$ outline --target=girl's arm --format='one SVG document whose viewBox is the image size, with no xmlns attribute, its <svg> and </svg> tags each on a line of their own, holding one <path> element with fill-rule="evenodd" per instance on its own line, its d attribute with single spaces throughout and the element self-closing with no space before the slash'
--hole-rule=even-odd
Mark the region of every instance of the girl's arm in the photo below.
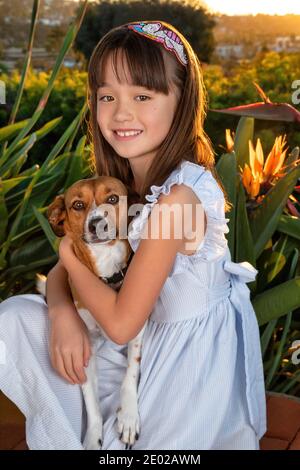
<svg viewBox="0 0 300 470">
<path fill-rule="evenodd" d="M 166 237 L 166 217 L 167 212 L 163 213 L 160 208 L 163 204 L 169 206 L 177 205 L 182 212 L 185 204 L 199 205 L 199 201 L 192 189 L 182 184 L 172 186 L 170 193 L 166 195 L 162 194 L 152 210 L 146 225 L 138 248 L 128 268 L 120 292 L 116 292 L 95 275 L 75 257 L 71 240 L 66 237 L 62 241 L 60 247 L 60 256 L 83 303 L 112 340 L 119 344 L 125 344 L 136 336 L 151 313 L 163 286 L 174 263 L 177 252 L 183 249 L 185 242 L 184 234 L 189 233 L 191 220 L 186 221 L 184 216 L 184 224 L 188 224 L 188 232 L 182 223 L 181 230 L 182 236 L 176 238 L 174 234 L 178 234 L 178 227 L 170 209 L 169 214 L 170 235 Z M 196 231 L 203 230 L 203 227 L 196 227 Z M 149 236 L 154 233 L 156 238 Z"/>
<path fill-rule="evenodd" d="M 49 316 L 51 320 L 59 311 L 59 315 L 60 313 L 67 310 L 74 311 L 77 315 L 77 311 L 73 302 L 71 291 L 69 286 L 68 277 L 68 273 L 65 268 L 60 259 L 55 266 L 50 270 L 47 276 L 46 289 L 46 293 L 47 303 L 49 311 Z"/>
<path fill-rule="evenodd" d="M 53 367 L 64 379 L 72 384 L 81 384 L 86 381 L 86 375 L 84 369 L 88 364 L 91 352 L 89 336 L 86 326 L 80 317 L 73 302 L 72 296 L 68 281 L 68 274 L 60 260 L 47 275 L 46 293 L 50 323 L 49 348 L 50 359 Z"/>
</svg>

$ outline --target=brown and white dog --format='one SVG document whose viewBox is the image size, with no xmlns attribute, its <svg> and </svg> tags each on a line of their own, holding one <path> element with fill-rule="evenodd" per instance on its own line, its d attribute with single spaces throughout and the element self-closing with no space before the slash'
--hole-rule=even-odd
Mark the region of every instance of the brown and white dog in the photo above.
<svg viewBox="0 0 300 470">
<path fill-rule="evenodd" d="M 48 208 L 47 215 L 50 224 L 54 232 L 58 237 L 62 237 L 66 234 L 72 238 L 75 254 L 88 268 L 117 291 L 120 289 L 127 268 L 133 253 L 129 244 L 127 237 L 120 236 L 121 226 L 127 230 L 131 217 L 128 216 L 128 208 L 133 204 L 139 202 L 138 195 L 118 179 L 106 176 L 77 181 L 68 189 L 65 194 L 57 196 Z M 69 282 L 74 302 L 80 316 L 86 324 L 89 331 L 91 342 L 91 356 L 86 371 L 87 381 L 81 385 L 87 413 L 87 429 L 83 444 L 84 448 L 91 450 L 101 449 L 103 438 L 103 422 L 98 397 L 96 358 L 95 354 L 102 336 L 109 339 L 98 323 L 82 303 L 69 278 Z M 137 386 L 139 374 L 139 364 L 145 324 L 138 336 L 128 343 L 128 365 L 121 389 L 120 406 L 117 411 L 118 429 L 121 441 L 126 444 L 126 449 L 131 447 L 138 436 L 140 427 L 137 400 Z M 37 290 L 46 297 L 46 276 L 37 274 Z"/>
</svg>

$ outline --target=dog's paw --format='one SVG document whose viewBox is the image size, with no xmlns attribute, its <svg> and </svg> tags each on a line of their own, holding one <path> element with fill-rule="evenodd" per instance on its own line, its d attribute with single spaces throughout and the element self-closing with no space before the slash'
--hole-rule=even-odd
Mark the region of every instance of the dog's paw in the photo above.
<svg viewBox="0 0 300 470">
<path fill-rule="evenodd" d="M 124 406 L 117 409 L 117 421 L 118 419 L 117 428 L 119 434 L 120 434 L 119 438 L 126 445 L 126 449 L 130 449 L 131 447 L 139 437 L 140 421 L 137 406 L 132 406 L 124 408 Z"/>
<path fill-rule="evenodd" d="M 85 450 L 101 450 L 103 441 L 102 434 L 102 425 L 97 424 L 92 426 L 88 428 L 84 439 L 83 446 Z"/>
</svg>

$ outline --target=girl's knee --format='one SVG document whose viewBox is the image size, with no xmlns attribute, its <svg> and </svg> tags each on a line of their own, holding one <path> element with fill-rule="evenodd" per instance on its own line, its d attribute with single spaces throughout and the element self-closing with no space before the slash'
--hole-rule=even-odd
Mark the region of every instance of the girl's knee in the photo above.
<svg viewBox="0 0 300 470">
<path fill-rule="evenodd" d="M 48 310 L 47 305 L 43 296 L 36 294 L 23 294 L 9 297 L 0 303 L 0 316 L 11 316 L 15 318 L 20 316 L 22 319 L 26 317 L 35 315 L 36 320 L 39 315 L 44 316 L 48 314 Z"/>
</svg>

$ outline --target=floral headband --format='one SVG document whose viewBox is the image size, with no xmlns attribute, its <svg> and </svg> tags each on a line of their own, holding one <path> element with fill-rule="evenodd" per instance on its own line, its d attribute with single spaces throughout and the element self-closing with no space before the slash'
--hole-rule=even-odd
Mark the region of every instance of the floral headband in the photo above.
<svg viewBox="0 0 300 470">
<path fill-rule="evenodd" d="M 165 49 L 175 54 L 180 63 L 187 67 L 188 61 L 187 57 L 184 51 L 184 46 L 178 35 L 171 30 L 165 26 L 161 22 L 153 21 L 143 21 L 139 22 L 133 22 L 127 25 L 128 28 L 136 32 L 153 40 L 162 44 Z"/>
</svg>

